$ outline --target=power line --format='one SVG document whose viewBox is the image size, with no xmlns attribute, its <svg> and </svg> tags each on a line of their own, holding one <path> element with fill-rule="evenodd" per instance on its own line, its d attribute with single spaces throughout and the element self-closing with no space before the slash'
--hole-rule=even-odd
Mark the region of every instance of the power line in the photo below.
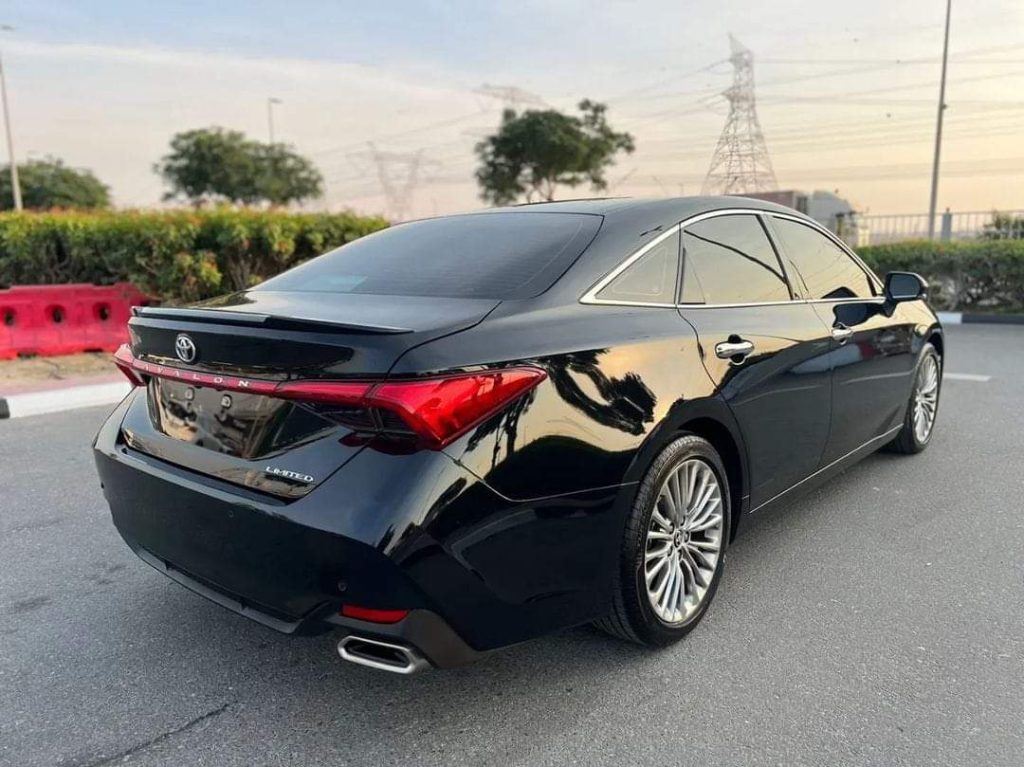
<svg viewBox="0 0 1024 767">
<path fill-rule="evenodd" d="M 885 142 L 932 124 L 933 118 L 921 116 L 874 118 L 870 121 L 837 120 L 808 126 L 802 121 L 782 122 L 783 130 L 773 131 L 773 145 L 777 151 L 800 148 L 861 146 Z M 1014 114 L 1024 110 L 1024 102 L 985 102 L 971 102 L 978 105 L 968 114 L 962 114 L 953 118 L 951 124 L 958 126 L 980 121 L 986 122 L 986 135 L 994 128 L 1002 128 L 1007 120 L 1017 119 Z M 693 128 L 692 132 L 675 133 L 671 138 L 648 138 L 640 142 L 641 158 L 675 158 L 704 155 L 714 148 L 666 152 L 659 151 L 651 152 L 649 148 L 668 143 L 678 147 L 681 134 L 688 139 L 688 143 L 704 138 L 703 132 Z M 472 164 L 475 160 L 465 139 L 457 139 L 423 147 L 447 167 Z M 365 179 L 365 171 L 328 176 L 328 183 L 340 183 Z M 446 147 L 459 148 L 439 155 L 436 150 Z M 968 130 L 955 135 L 972 135 Z"/>
<path fill-rule="evenodd" d="M 774 104 L 831 101 L 847 106 L 853 105 L 907 107 L 920 104 L 933 104 L 933 100 L 917 99 L 883 99 L 857 98 L 856 95 L 868 95 L 931 86 L 932 82 L 928 81 L 909 85 L 825 96 L 799 96 L 777 95 L 761 96 L 761 101 Z M 622 115 L 620 121 L 628 128 L 634 129 L 655 119 L 706 113 L 709 109 L 705 102 L 699 99 L 669 109 L 638 115 Z M 401 131 L 377 136 L 376 139 L 398 139 L 408 136 L 420 136 L 427 132 L 480 118 L 482 112 L 475 112 Z M 701 89 L 663 94 L 650 94 L 649 98 L 666 98 L 693 95 L 706 96 L 713 93 L 714 89 Z M 351 149 L 360 146 L 363 142 L 356 142 L 314 151 L 311 155 L 322 156 Z M 987 105 L 996 108 L 1017 108 L 1022 102 L 976 101 L 965 100 L 957 103 Z M 1012 76 L 1019 73 L 1013 72 L 952 81 L 956 83 Z M 610 101 L 639 92 L 647 91 L 665 82 L 661 80 L 652 85 L 612 97 Z M 961 52 L 960 56 L 1023 46 L 996 46 L 998 47 Z M 794 78 L 777 79 L 770 82 L 777 86 L 800 81 L 804 76 Z M 424 147 L 428 149 L 454 145 L 459 141 L 449 141 Z M 685 77 L 710 69 L 711 64 L 680 76 Z M 493 86 L 511 88 L 515 86 Z"/>
<path fill-rule="evenodd" d="M 905 85 L 895 86 L 844 93 L 825 94 L 820 96 L 804 97 L 768 94 L 762 96 L 762 101 L 772 103 L 780 101 L 834 101 L 838 103 L 846 103 L 848 96 L 870 95 L 920 89 L 934 86 L 934 80 L 928 80 Z M 1015 71 L 964 78 L 954 81 L 949 81 L 953 84 L 961 84 L 1013 77 L 1024 75 L 1024 70 L 1013 70 Z"/>
<path fill-rule="evenodd" d="M 831 182 L 839 180 L 911 180 L 927 174 L 931 166 L 931 162 L 920 162 L 883 166 L 872 163 L 833 167 L 812 167 L 798 168 L 784 174 L 789 180 Z M 1024 171 L 1024 157 L 950 162 L 944 169 L 944 174 L 953 176 L 992 175 L 1015 175 Z M 683 182 L 691 183 L 701 178 L 693 173 L 661 176 L 661 181 L 674 183 Z M 642 187 L 646 184 L 637 182 L 629 185 Z"/>
<path fill-rule="evenodd" d="M 921 118 L 916 116 L 924 104 L 934 105 L 934 101 L 916 98 L 880 98 L 871 96 L 934 86 L 932 81 L 820 96 L 787 95 L 783 93 L 761 97 L 762 104 L 810 103 L 829 101 L 836 107 L 859 106 L 883 107 L 915 116 L 897 118 L 879 117 L 876 122 L 863 125 L 843 121 L 805 127 L 803 122 L 790 122 L 797 130 L 772 131 L 773 145 L 780 153 L 794 155 L 819 147 L 850 148 L 883 144 L 915 142 Z M 651 93 L 667 82 L 678 81 L 684 77 L 711 71 L 718 62 L 686 74 L 664 79 L 610 98 L 605 101 L 640 101 L 657 99 L 694 97 L 668 109 L 641 115 L 623 114 L 619 119 L 628 127 L 649 125 L 654 137 L 640 141 L 644 165 L 657 158 L 696 156 L 704 152 L 649 152 L 645 149 L 661 141 L 657 136 L 663 132 L 652 124 L 654 118 L 707 114 L 711 105 L 707 98 L 714 90 L 705 88 L 667 93 Z M 464 174 L 430 178 L 428 183 L 437 184 L 467 183 L 471 181 L 470 168 L 475 160 L 466 140 L 456 139 L 426 145 L 423 149 L 452 147 L 452 152 L 432 153 L 432 157 L 440 159 L 448 170 L 466 169 Z M 829 76 L 849 76 L 875 69 L 895 68 L 919 61 L 915 59 L 899 60 L 856 59 L 852 60 L 818 60 L 814 63 L 860 65 L 853 69 L 848 67 L 830 72 L 819 72 L 769 80 L 770 85 L 781 86 Z M 984 113 L 1005 110 L 1012 112 L 1021 110 L 1024 101 L 966 99 L 956 102 L 966 108 L 974 105 L 977 119 L 985 119 Z M 479 120 L 486 110 L 390 134 L 390 138 L 418 135 L 472 120 Z M 361 190 L 372 182 L 365 173 L 347 174 L 342 172 L 329 179 L 329 183 L 354 182 L 345 192 L 354 192 L 351 186 Z M 1005 72 L 951 80 L 951 84 L 1012 77 L 1022 73 L 1018 71 Z M 678 145 L 681 134 L 699 140 L 703 137 L 700 129 L 704 121 L 684 123 L 690 130 L 674 133 L 673 142 Z M 999 46 L 994 48 L 960 52 L 951 55 L 958 58 L 1024 46 Z M 541 98 L 523 91 L 506 94 L 518 105 Z M 993 135 L 996 127 L 999 133 L 1012 132 L 1014 126 L 987 124 L 986 135 Z M 635 178 L 620 180 L 622 186 L 638 186 Z M 975 133 L 965 130 L 949 134 L 972 138 Z M 494 89 L 514 89 L 516 86 L 489 86 Z M 340 151 L 351 145 L 344 145 L 326 151 Z M 661 126 L 668 125 L 668 120 L 660 120 Z M 955 175 L 968 172 L 961 169 Z"/>
<path fill-rule="evenodd" d="M 485 83 L 474 90 L 474 93 L 499 100 L 503 103 L 504 108 L 516 111 L 525 106 L 533 106 L 541 108 L 549 108 L 548 104 L 539 96 L 516 86 L 505 85 L 498 86 Z"/>
<path fill-rule="evenodd" d="M 802 155 L 818 149 L 855 148 L 904 144 L 923 144 L 927 138 L 930 121 L 916 118 L 903 121 L 905 125 L 894 131 L 890 122 L 885 122 L 885 131 L 865 126 L 854 126 L 848 131 L 843 130 L 846 123 L 828 123 L 813 131 L 786 131 L 772 135 L 775 156 Z M 1006 115 L 1001 121 L 982 114 L 957 118 L 949 123 L 954 127 L 948 132 L 951 138 L 986 140 L 990 137 L 1000 135 L 1013 135 L 1021 130 L 1020 116 Z M 669 151 L 648 151 L 644 149 L 656 142 L 647 141 L 641 146 L 640 167 L 649 167 L 653 164 L 704 157 L 714 148 L 695 146 L 689 150 Z M 471 180 L 470 170 L 475 158 L 467 153 L 444 155 L 438 158 L 448 170 L 466 169 L 465 175 L 448 177 L 447 182 L 452 184 L 456 178 L 466 183 Z M 350 183 L 346 191 L 365 190 L 369 195 L 376 182 L 369 179 L 363 173 L 327 179 L 332 184 L 356 181 L 355 190 Z M 970 124 L 985 121 L 985 132 L 980 132 Z M 619 179 L 615 186 L 634 186 L 636 182 L 626 183 L 626 179 Z M 441 179 L 430 178 L 429 184 L 441 183 Z M 678 145 L 678 138 L 672 143 Z"/>
<path fill-rule="evenodd" d="M 440 128 L 447 127 L 472 119 L 479 119 L 482 112 L 475 112 L 471 114 L 467 114 L 431 123 L 414 128 L 393 133 L 377 135 L 376 140 L 392 140 L 408 136 L 417 135 Z M 357 141 L 333 146 L 309 152 L 310 156 L 320 156 L 353 150 L 365 144 L 365 141 Z"/>
<path fill-rule="evenodd" d="M 941 59 L 937 56 L 907 59 L 891 58 L 868 59 L 862 58 L 841 59 L 793 58 L 759 58 L 759 64 L 786 64 L 807 65 L 860 64 L 875 63 L 879 64 L 886 63 L 900 64 L 935 63 Z M 992 53 L 998 53 L 1017 50 L 1024 48 L 1024 44 L 1015 43 L 1005 45 L 993 46 L 950 52 L 950 58 L 957 60 L 967 59 Z M 982 63 L 996 62 L 995 60 L 977 62 Z"/>
</svg>

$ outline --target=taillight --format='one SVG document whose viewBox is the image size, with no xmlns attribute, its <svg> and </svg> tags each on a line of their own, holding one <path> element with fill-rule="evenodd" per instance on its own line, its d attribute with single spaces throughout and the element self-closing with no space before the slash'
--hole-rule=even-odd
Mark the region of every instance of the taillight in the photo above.
<svg viewBox="0 0 1024 767">
<path fill-rule="evenodd" d="M 274 395 L 280 398 L 300 400 L 306 402 L 348 406 L 365 406 L 367 397 L 374 384 L 365 382 L 305 381 L 279 383 L 275 390 Z"/>
<path fill-rule="evenodd" d="M 168 378 L 220 390 L 238 391 L 291 400 L 317 407 L 321 411 L 332 407 L 378 411 L 377 425 L 386 431 L 389 421 L 400 421 L 429 448 L 437 449 L 445 446 L 541 382 L 547 375 L 542 369 L 531 367 L 517 367 L 406 380 L 390 380 L 381 382 L 304 380 L 283 382 L 237 378 L 138 361 L 125 344 L 115 353 L 115 362 L 134 385 L 144 385 L 142 374 Z M 352 419 L 349 413 L 340 421 L 350 423 Z"/>
<path fill-rule="evenodd" d="M 380 409 L 395 414 L 428 446 L 436 449 L 446 445 L 542 381 L 547 376 L 542 369 L 518 367 L 497 370 L 402 381 L 387 381 L 375 384 L 363 383 L 301 381 L 283 383 L 277 387 L 276 396 L 308 402 Z"/>
<path fill-rule="evenodd" d="M 119 370 L 121 371 L 133 386 L 144 386 L 145 382 L 133 367 L 134 358 L 131 353 L 127 345 L 121 345 L 114 354 L 114 361 Z"/>
<path fill-rule="evenodd" d="M 384 382 L 374 389 L 369 398 L 374 406 L 396 412 L 427 443 L 439 446 L 447 444 L 539 383 L 545 376 L 544 371 L 534 368 L 513 368 L 501 370 L 423 380 Z"/>
</svg>

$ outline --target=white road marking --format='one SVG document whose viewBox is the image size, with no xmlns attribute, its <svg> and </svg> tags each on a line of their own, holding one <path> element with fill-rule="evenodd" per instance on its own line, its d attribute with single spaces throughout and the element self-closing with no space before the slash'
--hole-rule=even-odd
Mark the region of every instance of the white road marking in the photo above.
<svg viewBox="0 0 1024 767">
<path fill-rule="evenodd" d="M 989 382 L 993 376 L 968 373 L 945 372 L 942 377 L 945 379 L 978 382 Z"/>
</svg>

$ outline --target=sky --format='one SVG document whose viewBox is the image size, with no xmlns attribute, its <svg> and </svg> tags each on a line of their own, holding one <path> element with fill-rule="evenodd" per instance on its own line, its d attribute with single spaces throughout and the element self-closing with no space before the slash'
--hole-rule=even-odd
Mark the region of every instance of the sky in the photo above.
<svg viewBox="0 0 1024 767">
<path fill-rule="evenodd" d="M 220 125 L 267 140 L 267 99 L 274 96 L 274 135 L 314 161 L 325 178 L 325 196 L 307 208 L 424 216 L 482 207 L 473 178 L 475 143 L 498 125 L 503 102 L 477 91 L 483 83 L 520 88 L 548 106 L 571 112 L 583 97 L 605 102 L 611 126 L 632 133 L 638 148 L 608 171 L 609 195 L 648 196 L 698 194 L 728 109 L 721 94 L 731 81 L 728 34 L 732 33 L 754 53 L 759 117 L 781 189 L 838 191 L 864 213 L 924 213 L 928 206 L 945 4 L 942 0 L 803 1 L 581 0 L 326 2 L 193 2 L 9 0 L 0 9 L 0 22 L 15 28 L 0 35 L 18 162 L 50 155 L 92 170 L 111 187 L 115 204 L 127 207 L 159 206 L 165 188 L 153 169 L 177 131 Z M 957 212 L 1024 208 L 1024 4 L 1021 0 L 953 0 L 945 135 L 938 203 Z M 420 157 L 415 187 L 401 200 L 413 156 Z M 594 194 L 583 187 L 559 190 L 563 198 Z"/>
</svg>

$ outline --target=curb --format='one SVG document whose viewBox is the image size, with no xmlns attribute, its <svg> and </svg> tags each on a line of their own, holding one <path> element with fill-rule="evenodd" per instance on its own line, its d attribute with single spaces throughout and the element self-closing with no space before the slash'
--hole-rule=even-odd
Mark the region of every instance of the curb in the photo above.
<svg viewBox="0 0 1024 767">
<path fill-rule="evenodd" d="M 1010 314 L 947 312 L 941 311 L 937 313 L 940 321 L 945 325 L 968 324 L 980 323 L 999 324 L 1024 325 L 1024 314 Z"/>
<path fill-rule="evenodd" d="M 101 405 L 112 405 L 121 401 L 131 391 L 131 385 L 126 381 L 77 386 L 11 395 L 0 398 L 0 419 L 15 418 Z"/>
</svg>

